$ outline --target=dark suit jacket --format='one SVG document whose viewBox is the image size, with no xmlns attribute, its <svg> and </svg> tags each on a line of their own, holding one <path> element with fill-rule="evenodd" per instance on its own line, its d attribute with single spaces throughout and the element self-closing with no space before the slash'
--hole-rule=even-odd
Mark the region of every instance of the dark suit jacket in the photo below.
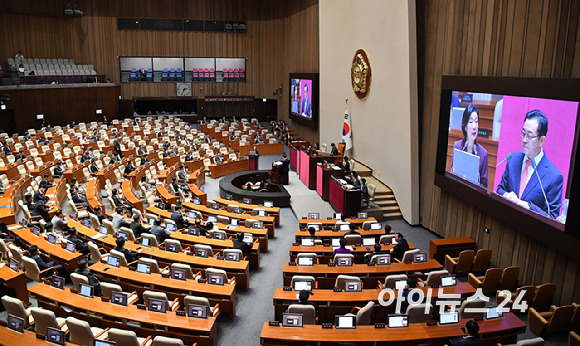
<svg viewBox="0 0 580 346">
<path fill-rule="evenodd" d="M 88 245 L 78 238 L 72 235 L 71 235 L 67 237 L 67 241 L 68 240 L 75 244 L 75 246 L 76 250 L 81 251 L 88 249 Z"/>
<path fill-rule="evenodd" d="M 46 222 L 50 222 L 52 220 L 51 219 L 48 212 L 49 208 L 41 201 L 38 201 L 34 206 L 32 213 L 34 215 L 38 215 L 42 217 Z"/>
<path fill-rule="evenodd" d="M 245 256 L 251 249 L 251 245 L 242 241 L 238 240 L 239 239 L 234 239 L 233 242 L 233 249 L 238 249 L 242 251 Z"/>
<path fill-rule="evenodd" d="M 139 222 L 132 221 L 130 225 L 131 230 L 132 230 L 134 235 L 136 238 L 140 237 L 142 233 L 147 233 L 148 231 L 148 229 L 146 228 Z"/>
<path fill-rule="evenodd" d="M 53 267 L 53 262 L 45 262 L 40 255 L 34 255 L 30 257 L 36 262 L 38 266 L 40 271 L 42 271 Z"/>
<path fill-rule="evenodd" d="M 330 154 L 330 155 L 334 156 L 339 155 L 337 147 L 336 146 L 332 148 Z"/>
<path fill-rule="evenodd" d="M 54 174 L 52 175 L 56 176 L 60 176 L 59 177 L 63 175 L 63 169 L 59 166 L 55 166 L 54 170 Z"/>
<path fill-rule="evenodd" d="M 89 169 L 91 173 L 98 173 L 99 171 L 99 170 L 96 164 L 90 164 Z"/>
<path fill-rule="evenodd" d="M 453 344 L 459 346 L 485 346 L 486 342 L 483 338 L 479 337 L 466 337 L 462 339 Z"/>
<path fill-rule="evenodd" d="M 171 220 L 175 222 L 176 226 L 176 229 L 180 229 L 184 228 L 187 223 L 181 214 L 182 213 L 177 212 L 173 212 L 171 215 Z"/>
<path fill-rule="evenodd" d="M 538 174 L 533 173 L 530 178 L 522 195 L 518 198 L 530 204 L 530 209 L 534 211 L 550 217 L 555 218 L 559 216 L 562 198 L 563 180 L 563 176 L 548 158 L 545 152 L 536 169 Z M 497 188 L 497 193 L 501 195 L 507 192 L 513 192 L 518 196 L 520 187 L 521 172 L 524 156 L 523 152 L 512 153 L 512 158 L 508 161 L 505 169 L 502 175 L 502 179 Z M 540 178 L 549 204 L 549 215 L 545 200 L 538 179 L 537 174 Z"/>
<path fill-rule="evenodd" d="M 41 190 L 38 190 L 34 192 L 33 197 L 33 202 L 35 203 L 39 201 L 41 196 L 43 196 L 43 194 L 39 191 Z"/>
<path fill-rule="evenodd" d="M 170 233 L 162 227 L 160 226 L 153 226 L 151 233 L 156 236 L 156 239 L 158 243 L 159 244 L 163 243 L 167 238 L 170 238 Z"/>
<path fill-rule="evenodd" d="M 402 258 L 405 252 L 409 250 L 409 246 L 407 240 L 403 238 L 402 240 L 397 243 L 393 249 L 393 257 L 397 259 L 402 260 Z"/>
<path fill-rule="evenodd" d="M 133 252 L 130 250 L 123 247 L 124 248 L 120 248 L 116 246 L 113 249 L 122 253 L 123 253 L 128 263 L 137 260 L 138 256 L 138 253 Z"/>
</svg>

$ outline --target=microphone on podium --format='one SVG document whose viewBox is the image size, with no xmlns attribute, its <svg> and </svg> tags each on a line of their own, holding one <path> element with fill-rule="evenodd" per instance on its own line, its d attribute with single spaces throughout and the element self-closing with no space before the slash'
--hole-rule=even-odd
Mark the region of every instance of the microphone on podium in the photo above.
<svg viewBox="0 0 580 346">
<path fill-rule="evenodd" d="M 497 167 L 503 163 L 504 162 L 509 161 L 512 157 L 512 153 L 510 153 L 501 161 L 495 166 Z"/>
<path fill-rule="evenodd" d="M 533 168 L 539 182 L 543 196 L 545 200 L 546 205 L 548 212 L 548 217 L 551 217 L 550 207 L 546 196 L 545 190 L 544 190 L 542 182 L 536 168 L 537 167 L 534 160 L 532 159 L 530 160 L 531 164 L 532 168 Z"/>
</svg>

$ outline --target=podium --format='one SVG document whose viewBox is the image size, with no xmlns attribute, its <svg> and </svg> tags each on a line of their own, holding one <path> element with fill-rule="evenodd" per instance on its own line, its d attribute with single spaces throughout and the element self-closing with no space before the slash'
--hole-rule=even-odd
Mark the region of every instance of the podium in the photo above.
<svg viewBox="0 0 580 346">
<path fill-rule="evenodd" d="M 249 158 L 249 171 L 258 170 L 259 156 L 260 155 L 255 155 L 254 153 L 250 153 Z"/>
<path fill-rule="evenodd" d="M 272 162 L 272 167 L 269 173 L 270 177 L 270 180 L 272 184 L 277 184 L 277 185 L 281 184 L 282 180 L 282 168 L 281 170 L 282 165 L 276 164 L 276 162 Z"/>
</svg>

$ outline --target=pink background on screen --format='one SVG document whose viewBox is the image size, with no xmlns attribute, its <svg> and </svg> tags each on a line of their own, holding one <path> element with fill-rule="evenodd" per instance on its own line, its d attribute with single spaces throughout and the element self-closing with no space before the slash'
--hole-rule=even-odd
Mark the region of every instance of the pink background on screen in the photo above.
<svg viewBox="0 0 580 346">
<path fill-rule="evenodd" d="M 304 80 L 300 80 L 300 90 L 301 100 L 299 106 L 299 110 L 301 116 L 302 114 L 302 101 L 304 98 L 304 85 L 308 85 L 308 89 L 307 95 L 312 107 L 312 80 L 302 79 Z"/>
<path fill-rule="evenodd" d="M 505 158 L 508 153 L 522 151 L 520 133 L 523 127 L 525 115 L 528 111 L 538 109 L 548 118 L 548 131 L 543 148 L 545 154 L 558 169 L 564 177 L 563 200 L 565 197 L 572 150 L 576 126 L 576 120 L 578 108 L 578 102 L 562 101 L 522 97 L 504 96 L 503 103 L 502 118 L 497 157 L 498 163 Z M 496 171 L 493 191 L 496 191 L 507 163 L 503 163 Z"/>
</svg>

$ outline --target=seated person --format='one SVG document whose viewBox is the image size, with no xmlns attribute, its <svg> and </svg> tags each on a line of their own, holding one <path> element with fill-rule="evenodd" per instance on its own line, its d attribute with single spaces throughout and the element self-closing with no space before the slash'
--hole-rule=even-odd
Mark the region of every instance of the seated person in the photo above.
<svg viewBox="0 0 580 346">
<path fill-rule="evenodd" d="M 479 326 L 477 322 L 473 320 L 467 322 L 465 327 L 465 331 L 467 335 L 458 341 L 453 343 L 453 345 L 458 346 L 482 346 L 487 345 L 486 341 L 479 335 Z"/>
<path fill-rule="evenodd" d="M 412 297 L 409 297 L 409 293 L 410 295 L 412 291 L 412 289 L 416 287 L 416 280 L 413 278 L 409 278 L 405 287 L 402 293 L 402 297 L 404 297 L 404 299 L 401 304 L 401 309 L 400 313 L 405 314 L 409 305 L 409 300 L 410 298 L 414 301 L 417 301 L 421 298 L 420 293 L 416 292 L 412 292 Z"/>
<path fill-rule="evenodd" d="M 123 198 L 119 196 L 118 191 L 115 187 L 111 192 L 111 198 L 113 201 L 116 207 L 126 207 L 130 208 L 131 206 L 122 199 Z"/>
<path fill-rule="evenodd" d="M 333 253 L 333 256 L 337 254 L 350 254 L 351 252 L 351 250 L 346 248 L 347 242 L 347 241 L 344 237 L 339 240 L 340 247 L 335 249 Z"/>
<path fill-rule="evenodd" d="M 57 275 L 66 279 L 68 278 L 68 274 L 63 265 L 62 264 L 54 265 L 54 261 L 46 262 L 44 260 L 41 256 L 38 248 L 35 244 L 29 247 L 28 251 L 30 258 L 34 260 L 37 264 L 40 271 L 42 271 L 51 268 L 57 273 Z M 44 277 L 51 276 L 54 272 L 48 271 L 42 275 Z"/>
<path fill-rule="evenodd" d="M 220 155 L 218 155 L 214 157 L 214 162 L 217 164 L 223 164 L 224 160 L 222 156 Z"/>
<path fill-rule="evenodd" d="M 53 186 L 53 185 L 50 180 L 50 174 L 46 173 L 45 175 L 44 173 L 43 179 L 40 181 L 39 186 L 39 187 L 43 187 L 47 189 Z"/>
<path fill-rule="evenodd" d="M 308 301 L 309 297 L 310 296 L 314 294 L 312 291 L 302 290 L 301 290 L 298 295 L 298 302 L 294 302 L 290 304 L 292 305 L 296 304 L 307 305 L 312 305 L 316 307 L 316 304 Z"/>
<path fill-rule="evenodd" d="M 161 226 L 162 222 L 161 219 L 156 219 L 152 228 L 151 231 L 152 234 L 155 235 L 158 244 L 159 244 L 163 243 L 166 239 L 170 238 L 171 234 L 168 230 Z"/>
<path fill-rule="evenodd" d="M 56 161 L 56 165 L 54 166 L 53 175 L 55 178 L 59 178 L 63 176 L 64 170 L 62 161 L 58 160 Z"/>
<path fill-rule="evenodd" d="M 125 175 L 129 175 L 132 172 L 136 170 L 136 168 L 132 165 L 131 161 L 129 161 L 126 166 L 124 172 Z"/>
<path fill-rule="evenodd" d="M 97 165 L 96 166 L 96 161 L 93 157 L 93 159 L 91 159 L 91 162 L 89 166 L 89 169 L 92 174 L 95 174 L 99 172 L 99 169 Z"/>
<path fill-rule="evenodd" d="M 347 156 L 344 156 L 343 165 L 343 169 L 345 172 L 349 172 L 351 169 L 349 159 Z"/>
<path fill-rule="evenodd" d="M 309 227 L 308 230 L 309 233 L 311 238 L 314 238 L 316 241 L 316 239 L 320 239 L 320 237 L 316 237 L 315 235 L 316 233 L 316 229 L 313 227 Z"/>
<path fill-rule="evenodd" d="M 139 256 L 139 253 L 131 251 L 132 250 L 127 249 L 124 247 L 126 240 L 124 237 L 117 237 L 116 240 L 116 245 L 113 249 L 122 253 L 123 253 L 126 259 L 127 263 L 133 262 L 137 260 Z"/>
<path fill-rule="evenodd" d="M 243 242 L 244 234 L 243 232 L 238 232 L 236 236 L 236 239 L 233 240 L 233 249 L 237 249 L 241 250 L 244 256 L 251 250 L 251 245 L 247 243 Z"/>
<path fill-rule="evenodd" d="M 395 236 L 395 241 L 397 241 L 397 244 L 390 251 L 392 257 L 398 259 L 398 260 L 402 260 L 404 253 L 409 250 L 409 246 L 408 243 L 401 233 L 397 232 Z"/>
<path fill-rule="evenodd" d="M 181 213 L 181 209 L 180 208 L 176 208 L 172 213 L 170 217 L 172 221 L 176 222 L 175 223 L 176 229 L 183 229 L 188 223 L 188 222 L 183 216 Z"/>
<path fill-rule="evenodd" d="M 111 215 L 111 220 L 112 218 L 113 228 L 118 231 L 121 227 L 125 227 L 130 228 L 130 222 L 124 217 L 125 211 L 126 210 L 122 207 L 117 207 L 116 212 Z"/>
<path fill-rule="evenodd" d="M 373 256 L 383 254 L 385 254 L 386 253 L 382 251 L 382 248 L 380 243 L 375 243 L 374 250 L 373 252 L 365 254 L 363 258 L 363 261 L 365 264 L 370 262 Z"/>
<path fill-rule="evenodd" d="M 26 155 L 24 154 L 24 150 L 22 149 L 20 149 L 18 153 L 16 153 L 15 157 L 15 161 L 24 161 L 26 159 Z"/>
<path fill-rule="evenodd" d="M 150 228 L 142 225 L 140 218 L 138 214 L 133 214 L 132 218 L 132 222 L 130 223 L 130 227 L 133 232 L 134 236 L 137 238 L 141 237 L 141 233 L 146 233 L 150 231 Z"/>
<path fill-rule="evenodd" d="M 173 189 L 175 195 L 178 195 L 179 193 L 180 186 L 179 185 L 177 182 L 177 178 L 173 176 L 171 184 L 171 188 Z"/>
<path fill-rule="evenodd" d="M 45 196 L 41 196 L 39 201 L 35 203 L 34 207 L 31 213 L 31 215 L 36 216 L 41 216 L 46 222 L 50 222 L 51 220 L 50 216 L 49 215 L 49 208 L 46 202 L 50 199 L 49 198 Z"/>
<path fill-rule="evenodd" d="M 215 224 L 214 226 L 213 222 L 207 222 L 205 226 L 206 234 L 210 234 L 208 235 L 212 236 L 214 231 L 218 231 L 219 229 Z"/>
<path fill-rule="evenodd" d="M 349 224 L 349 231 L 344 235 L 349 235 L 351 234 L 356 235 L 360 235 L 360 233 L 356 231 L 356 227 L 355 224 Z"/>
<path fill-rule="evenodd" d="M 78 189 L 71 187 L 71 194 L 72 200 L 74 204 L 81 204 L 86 208 L 90 207 L 89 206 L 87 198 L 81 194 L 78 190 Z"/>
<path fill-rule="evenodd" d="M 88 261 L 84 258 L 78 261 L 78 268 L 74 272 L 74 273 L 85 276 L 88 280 L 88 284 L 93 287 L 93 292 L 94 296 L 100 297 L 102 296 L 102 292 L 99 280 L 91 273 L 88 265 Z"/>
<path fill-rule="evenodd" d="M 95 216 L 99 219 L 99 221 L 101 224 L 105 217 L 102 213 L 101 208 L 101 206 L 96 206 L 94 210 L 94 211 Z"/>
<path fill-rule="evenodd" d="M 84 254 L 88 254 L 89 252 L 88 245 L 79 238 L 77 229 L 74 227 L 68 229 L 66 240 L 73 242 L 76 250 L 83 253 Z"/>
<path fill-rule="evenodd" d="M 54 217 L 52 218 L 51 222 L 53 225 L 53 230 L 63 232 L 69 229 L 67 217 L 62 210 L 63 209 L 58 209 L 55 213 Z"/>
<path fill-rule="evenodd" d="M 24 194 L 24 197 L 23 204 L 26 205 L 30 213 L 32 211 L 34 207 L 34 203 L 32 199 L 32 194 L 28 192 Z"/>
<path fill-rule="evenodd" d="M 33 202 L 35 203 L 39 201 L 42 198 L 40 197 L 44 197 L 46 192 L 46 187 L 39 187 L 39 189 L 38 190 L 34 192 L 33 198 Z"/>
</svg>

